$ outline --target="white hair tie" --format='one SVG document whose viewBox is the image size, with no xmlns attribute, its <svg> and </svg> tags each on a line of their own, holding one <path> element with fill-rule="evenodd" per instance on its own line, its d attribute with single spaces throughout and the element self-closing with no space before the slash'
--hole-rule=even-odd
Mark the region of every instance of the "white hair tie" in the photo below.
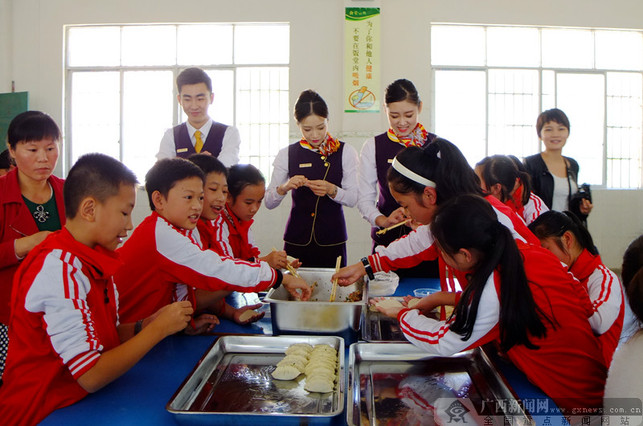
<svg viewBox="0 0 643 426">
<path fill-rule="evenodd" d="M 392 167 L 401 174 L 406 177 L 417 183 L 421 184 L 428 187 L 436 188 L 436 183 L 417 174 L 406 167 L 399 162 L 396 156 L 392 163 Z"/>
</svg>

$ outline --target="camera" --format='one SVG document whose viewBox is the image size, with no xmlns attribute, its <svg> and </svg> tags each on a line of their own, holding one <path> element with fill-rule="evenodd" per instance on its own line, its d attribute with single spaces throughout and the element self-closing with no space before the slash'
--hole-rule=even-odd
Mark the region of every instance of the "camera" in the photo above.
<svg viewBox="0 0 643 426">
<path fill-rule="evenodd" d="M 582 183 L 584 184 L 580 185 L 578 191 L 577 196 L 582 199 L 587 199 L 590 203 L 592 202 L 592 198 L 591 194 L 590 185 L 586 183 Z"/>
</svg>

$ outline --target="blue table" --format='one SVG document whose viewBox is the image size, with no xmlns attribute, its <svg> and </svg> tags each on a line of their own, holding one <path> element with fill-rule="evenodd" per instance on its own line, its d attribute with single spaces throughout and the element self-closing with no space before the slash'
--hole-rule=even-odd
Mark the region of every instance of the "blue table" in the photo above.
<svg viewBox="0 0 643 426">
<path fill-rule="evenodd" d="M 165 406 L 205 352 L 220 334 L 272 334 L 272 329 L 268 310 L 266 317 L 256 323 L 246 326 L 240 326 L 224 319 L 215 329 L 213 335 L 199 336 L 187 336 L 180 334 L 169 337 L 162 341 L 128 372 L 111 384 L 71 406 L 57 410 L 43 421 L 42 425 L 93 425 L 175 425 L 176 421 L 173 416 L 165 410 Z M 531 384 L 521 372 L 507 362 L 499 361 L 498 366 L 520 399 L 532 398 L 547 399 L 551 407 L 555 405 L 542 391 Z M 411 295 L 414 288 L 425 287 L 439 288 L 439 281 L 435 279 L 404 278 L 397 289 L 394 296 Z M 257 303 L 257 294 L 236 294 L 228 301 L 236 305 Z M 559 425 L 564 423 L 550 419 L 550 424 L 543 415 L 535 418 L 537 424 Z M 269 309 L 267 304 L 261 309 Z M 345 421 L 344 413 L 341 421 Z"/>
</svg>

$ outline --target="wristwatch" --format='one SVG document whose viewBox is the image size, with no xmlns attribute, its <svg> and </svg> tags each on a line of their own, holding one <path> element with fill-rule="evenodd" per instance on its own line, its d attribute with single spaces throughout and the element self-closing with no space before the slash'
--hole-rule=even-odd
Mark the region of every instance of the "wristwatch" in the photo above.
<svg viewBox="0 0 643 426">
<path fill-rule="evenodd" d="M 365 268 L 366 273 L 369 279 L 372 280 L 374 279 L 374 275 L 373 270 L 369 261 L 368 257 L 363 257 L 361 260 Z"/>
</svg>

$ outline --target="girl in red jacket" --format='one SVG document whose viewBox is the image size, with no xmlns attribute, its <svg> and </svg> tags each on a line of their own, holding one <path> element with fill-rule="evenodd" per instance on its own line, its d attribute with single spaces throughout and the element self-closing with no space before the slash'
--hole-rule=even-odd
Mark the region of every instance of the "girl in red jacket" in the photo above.
<svg viewBox="0 0 643 426">
<path fill-rule="evenodd" d="M 553 253 L 568 267 L 570 272 L 585 286 L 592 302 L 592 315 L 589 320 L 593 330 L 599 336 L 606 362 L 609 367 L 622 332 L 626 310 L 629 311 L 629 307 L 625 300 L 622 287 L 617 275 L 606 267 L 603 263 L 588 231 L 574 214 L 568 211 L 563 212 L 549 211 L 539 217 L 529 227 L 541 241 L 541 245 Z M 628 311 L 628 319 L 633 316 Z"/>
<path fill-rule="evenodd" d="M 440 207 L 430 226 L 440 253 L 448 265 L 467 274 L 462 295 L 451 317 L 444 321 L 438 321 L 423 315 L 418 309 L 398 308 L 379 309 L 389 316 L 396 316 L 407 339 L 412 343 L 432 353 L 448 356 L 493 341 L 497 342 L 506 355 L 532 382 L 543 390 L 562 410 L 601 407 L 606 368 L 598 341 L 594 335 L 587 320 L 591 312 L 590 301 L 580 283 L 561 267 L 559 260 L 544 248 L 515 241 L 508 229 L 500 223 L 492 207 L 482 198 L 472 195 L 463 195 L 450 200 Z"/>
</svg>

